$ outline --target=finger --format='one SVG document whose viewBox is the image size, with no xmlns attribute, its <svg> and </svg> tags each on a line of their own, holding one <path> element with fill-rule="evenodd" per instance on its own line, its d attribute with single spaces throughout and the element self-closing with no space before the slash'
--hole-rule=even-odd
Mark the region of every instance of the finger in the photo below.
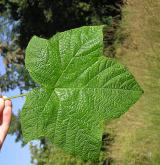
<svg viewBox="0 0 160 165">
<path fill-rule="evenodd" d="M 5 102 L 5 106 L 2 114 L 2 122 L 0 132 L 0 140 L 3 144 L 3 142 L 6 136 L 9 129 L 10 124 L 11 120 L 12 110 L 12 104 L 10 100 L 6 100 Z"/>
<path fill-rule="evenodd" d="M 5 103 L 3 98 L 0 98 L 0 115 L 1 115 L 4 108 L 4 104 L 5 106 L 4 102 Z"/>
<path fill-rule="evenodd" d="M 3 125 L 7 126 L 8 129 L 9 126 L 11 121 L 12 109 L 12 102 L 10 100 L 6 100 L 5 103 L 5 107 L 3 111 L 3 120 L 2 118 Z"/>
</svg>

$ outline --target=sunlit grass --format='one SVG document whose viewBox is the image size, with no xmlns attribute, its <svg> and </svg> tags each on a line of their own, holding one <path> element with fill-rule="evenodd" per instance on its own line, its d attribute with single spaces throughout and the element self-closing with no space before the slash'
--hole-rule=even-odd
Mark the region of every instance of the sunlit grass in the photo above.
<svg viewBox="0 0 160 165">
<path fill-rule="evenodd" d="M 158 0 L 129 0 L 123 12 L 124 17 L 122 23 L 122 29 L 124 29 L 124 33 L 127 37 L 122 45 L 117 46 L 117 56 L 118 60 L 125 64 L 134 75 L 144 90 L 144 94 L 138 102 L 124 115 L 120 118 L 110 123 L 107 127 L 107 131 L 111 130 L 115 135 L 115 139 L 110 149 L 110 155 L 113 159 L 115 165 L 160 165 L 160 1 Z"/>
</svg>

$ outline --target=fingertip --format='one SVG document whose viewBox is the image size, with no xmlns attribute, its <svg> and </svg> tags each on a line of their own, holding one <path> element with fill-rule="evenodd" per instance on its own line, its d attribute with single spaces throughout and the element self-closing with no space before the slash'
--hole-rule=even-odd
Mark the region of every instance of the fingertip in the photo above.
<svg viewBox="0 0 160 165">
<path fill-rule="evenodd" d="M 11 100 L 5 100 L 5 108 L 7 106 L 12 107 L 12 103 Z"/>
<path fill-rule="evenodd" d="M 11 103 L 8 104 L 8 100 L 7 102 L 7 106 L 6 104 L 3 112 L 3 122 L 2 120 L 4 127 L 5 125 L 6 129 L 8 129 L 11 121 L 12 112 L 12 108 L 9 104 Z"/>
<path fill-rule="evenodd" d="M 7 96 L 3 96 L 3 98 L 5 101 L 5 106 L 10 106 L 11 108 L 12 104 L 11 100 L 9 100 L 8 101 Z"/>
</svg>

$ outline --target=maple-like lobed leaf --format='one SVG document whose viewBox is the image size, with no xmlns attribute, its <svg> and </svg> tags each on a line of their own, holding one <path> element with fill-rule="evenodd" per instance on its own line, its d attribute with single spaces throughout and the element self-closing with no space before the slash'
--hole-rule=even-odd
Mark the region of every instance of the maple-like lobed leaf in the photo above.
<svg viewBox="0 0 160 165">
<path fill-rule="evenodd" d="M 139 98 L 143 92 L 131 73 L 122 65 L 115 60 L 103 56 L 103 26 L 86 26 L 59 33 L 48 40 L 34 36 L 29 43 L 26 52 L 26 57 L 25 61 L 26 67 L 32 77 L 41 87 L 35 89 L 28 94 L 21 115 L 22 130 L 25 141 L 27 142 L 34 139 L 45 137 L 49 138 L 54 144 L 69 153 L 85 160 L 97 160 L 100 152 L 104 122 L 120 116 L 128 110 L 130 106 L 134 104 Z"/>
</svg>

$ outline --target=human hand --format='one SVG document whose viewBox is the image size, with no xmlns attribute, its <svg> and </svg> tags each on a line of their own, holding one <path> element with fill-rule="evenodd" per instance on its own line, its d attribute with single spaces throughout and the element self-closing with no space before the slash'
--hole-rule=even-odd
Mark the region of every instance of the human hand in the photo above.
<svg viewBox="0 0 160 165">
<path fill-rule="evenodd" d="M 11 120 L 12 110 L 12 102 L 9 100 L 5 100 L 4 97 L 1 97 L 0 100 L 0 150 L 1 148 L 3 143 L 8 132 Z"/>
</svg>

